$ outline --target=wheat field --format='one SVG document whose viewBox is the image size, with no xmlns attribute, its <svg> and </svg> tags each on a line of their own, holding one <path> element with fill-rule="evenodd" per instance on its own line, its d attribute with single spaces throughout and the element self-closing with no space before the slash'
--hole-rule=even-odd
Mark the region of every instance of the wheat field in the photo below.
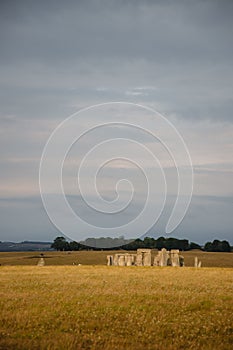
<svg viewBox="0 0 233 350">
<path fill-rule="evenodd" d="M 197 269 L 190 267 L 179 268 L 165 267 L 125 267 L 83 266 L 0 266 L 0 301 L 1 307 L 0 330 L 0 349 L 99 349 L 103 350 L 118 349 L 165 349 L 169 350 L 184 349 L 233 349 L 233 268 L 203 268 Z"/>
</svg>

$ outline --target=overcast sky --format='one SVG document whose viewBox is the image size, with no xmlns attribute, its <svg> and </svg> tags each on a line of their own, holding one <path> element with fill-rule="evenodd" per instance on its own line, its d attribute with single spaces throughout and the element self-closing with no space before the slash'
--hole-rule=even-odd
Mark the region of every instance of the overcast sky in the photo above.
<svg viewBox="0 0 233 350">
<path fill-rule="evenodd" d="M 217 238 L 233 241 L 233 4 L 232 0 L 162 1 L 110 1 L 20 1 L 2 0 L 0 4 L 0 187 L 0 240 L 20 241 L 25 240 L 52 240 L 60 233 L 51 223 L 43 207 L 39 191 L 39 165 L 42 152 L 48 138 L 56 126 L 70 115 L 85 107 L 103 102 L 116 101 L 132 102 L 149 106 L 163 114 L 177 129 L 184 138 L 190 153 L 194 169 L 194 190 L 191 205 L 183 221 L 171 235 L 200 243 Z M 141 197 L 145 189 L 139 175 L 134 176 L 134 171 L 128 165 L 113 163 L 100 177 L 99 183 L 103 196 L 111 198 L 115 169 L 121 169 L 117 176 L 134 177 L 138 183 L 138 196 L 132 204 L 128 219 L 141 209 Z M 70 156 L 81 161 L 81 156 L 102 137 L 101 132 L 97 135 L 89 135 Z M 165 235 L 164 227 L 174 194 L 171 186 L 168 200 L 163 217 L 151 231 L 155 237 Z M 73 206 L 79 206 L 79 193 L 75 193 L 75 186 L 71 186 L 72 178 L 67 165 L 66 189 Z M 153 144 L 152 140 L 134 134 L 134 139 L 145 144 Z M 130 138 L 133 132 L 126 129 L 120 134 Z M 167 169 L 166 175 L 173 184 L 174 178 Z M 104 134 L 111 138 L 114 134 L 111 128 Z M 95 218 L 82 209 L 84 217 Z M 114 216 L 107 219 L 114 225 Z"/>
</svg>

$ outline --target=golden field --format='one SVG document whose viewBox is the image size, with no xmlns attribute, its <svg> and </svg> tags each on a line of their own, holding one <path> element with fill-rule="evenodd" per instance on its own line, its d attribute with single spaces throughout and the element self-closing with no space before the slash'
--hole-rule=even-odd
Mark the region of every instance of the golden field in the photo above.
<svg viewBox="0 0 233 350">
<path fill-rule="evenodd" d="M 0 266 L 0 301 L 1 305 L 0 332 L 0 349 L 99 349 L 103 350 L 118 349 L 161 349 L 173 350 L 180 349 L 233 349 L 233 268 L 204 268 L 196 269 L 192 267 L 177 268 L 171 267 L 115 267 L 83 265 L 81 266 Z M 79 252 L 80 264 L 82 254 L 86 253 L 91 263 L 95 252 Z M 107 252 L 97 252 L 100 260 L 101 253 L 106 257 Z M 63 254 L 69 258 L 72 254 Z M 17 253 L 18 260 L 22 253 Z M 35 262 L 36 258 L 28 259 Z"/>
</svg>

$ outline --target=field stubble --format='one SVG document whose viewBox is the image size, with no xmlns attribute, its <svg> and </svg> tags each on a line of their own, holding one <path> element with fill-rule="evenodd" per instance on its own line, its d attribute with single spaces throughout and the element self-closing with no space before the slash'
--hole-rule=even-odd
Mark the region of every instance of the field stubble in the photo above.
<svg viewBox="0 0 233 350">
<path fill-rule="evenodd" d="M 0 349 L 143 349 L 233 349 L 233 268 L 196 268 L 122 267 L 92 266 L 0 266 L 1 296 Z"/>
</svg>

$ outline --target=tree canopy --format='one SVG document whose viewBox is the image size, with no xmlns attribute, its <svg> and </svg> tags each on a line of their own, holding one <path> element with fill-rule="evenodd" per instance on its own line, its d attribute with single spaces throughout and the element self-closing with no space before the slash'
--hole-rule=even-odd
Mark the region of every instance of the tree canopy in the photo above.
<svg viewBox="0 0 233 350">
<path fill-rule="evenodd" d="M 93 250 L 106 250 L 110 249 L 117 250 L 121 249 L 128 250 L 136 250 L 140 248 L 159 249 L 165 248 L 168 250 L 174 249 L 178 249 L 181 251 L 185 251 L 193 249 L 201 249 L 205 251 L 216 252 L 230 252 L 231 248 L 230 244 L 226 240 L 220 241 L 216 239 L 212 242 L 207 242 L 203 249 L 199 244 L 192 242 L 190 243 L 187 239 L 167 238 L 162 236 L 156 239 L 152 237 L 145 237 L 144 239 L 126 240 L 122 237 L 116 238 L 108 238 L 110 237 L 102 238 L 88 238 L 83 242 L 79 243 L 74 241 L 68 242 L 64 237 L 60 236 L 55 238 L 53 244 L 52 242 L 51 248 L 62 251 L 66 251 Z M 101 246 L 105 248 L 97 248 Z"/>
</svg>

